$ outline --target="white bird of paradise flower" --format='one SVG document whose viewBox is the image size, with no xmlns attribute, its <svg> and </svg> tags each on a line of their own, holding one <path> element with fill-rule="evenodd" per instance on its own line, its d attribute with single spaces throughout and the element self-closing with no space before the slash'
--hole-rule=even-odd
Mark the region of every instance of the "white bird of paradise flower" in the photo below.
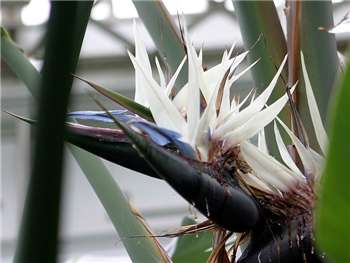
<svg viewBox="0 0 350 263">
<path fill-rule="evenodd" d="M 180 133 L 183 141 L 191 145 L 197 154 L 197 158 L 202 162 L 210 161 L 210 151 L 219 141 L 223 151 L 239 146 L 240 157 L 250 166 L 250 171 L 239 170 L 240 178 L 246 185 L 267 193 L 280 195 L 296 184 L 306 184 L 306 174 L 318 179 L 323 161 L 323 156 L 312 149 L 303 145 L 296 136 L 277 116 L 288 101 L 288 94 L 284 95 L 267 107 L 266 104 L 275 87 L 287 60 L 287 55 L 283 60 L 275 75 L 265 90 L 257 97 L 252 96 L 252 91 L 238 104 L 235 99 L 230 101 L 232 84 L 255 65 L 258 60 L 250 65 L 240 73 L 236 74 L 235 70 L 248 55 L 247 51 L 231 59 L 234 44 L 228 52 L 224 52 L 222 62 L 204 72 L 202 65 L 202 50 L 197 54 L 185 31 L 185 39 L 187 50 L 187 54 L 170 80 L 166 84 L 165 77 L 157 58 L 155 60 L 159 77 L 159 83 L 153 78 L 151 64 L 145 47 L 136 24 L 134 22 L 135 55 L 128 53 L 135 69 L 135 101 L 149 108 L 157 125 Z M 264 132 L 264 127 L 276 119 L 289 136 L 299 155 L 304 169 L 304 174 L 298 167 L 285 146 L 276 122 L 274 124 L 275 136 L 279 152 L 284 163 L 278 161 L 268 153 Z M 307 72 L 303 55 L 301 55 L 302 67 L 305 83 L 307 100 L 316 137 L 323 154 L 325 153 L 327 142 L 327 136 L 318 109 Z M 188 82 L 172 100 L 169 96 L 186 59 L 188 60 Z M 253 145 L 249 140 L 258 133 L 259 142 L 257 146 Z M 201 95 L 205 102 L 205 107 L 201 109 Z M 250 96 L 252 97 L 249 105 L 243 108 Z M 293 93 L 296 84 L 290 89 Z"/>
</svg>

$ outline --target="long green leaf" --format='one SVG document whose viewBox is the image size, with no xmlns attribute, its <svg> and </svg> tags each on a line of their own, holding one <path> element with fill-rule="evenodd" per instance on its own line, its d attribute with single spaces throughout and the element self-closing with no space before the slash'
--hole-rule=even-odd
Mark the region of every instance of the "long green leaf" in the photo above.
<svg viewBox="0 0 350 263">
<path fill-rule="evenodd" d="M 48 24 L 47 41 L 45 52 L 42 78 L 39 85 L 40 89 L 38 105 L 38 126 L 35 141 L 33 164 L 22 218 L 14 262 L 56 262 L 57 258 L 60 211 L 61 189 L 63 178 L 63 153 L 65 120 L 73 77 L 69 74 L 75 71 L 76 64 L 74 60 L 75 36 L 74 27 L 78 20 L 78 2 L 67 2 L 63 3 L 53 2 Z M 61 49 L 63 42 L 66 48 Z M 37 86 L 38 82 L 32 80 Z"/>
<path fill-rule="evenodd" d="M 79 79 L 86 83 L 100 93 L 120 105 L 132 112 L 149 121 L 154 122 L 154 120 L 151 111 L 147 108 L 140 104 L 116 92 L 98 85 L 90 81 L 84 79 L 80 77 L 76 76 Z"/>
<path fill-rule="evenodd" d="M 335 262 L 350 262 L 349 243 L 350 245 L 350 193 L 349 189 L 350 183 L 350 175 L 349 177 L 350 165 L 349 159 L 350 153 L 350 123 L 349 119 L 350 113 L 350 63 L 348 63 L 344 78 L 339 86 L 338 93 L 332 110 L 329 146 L 325 170 L 321 182 L 320 196 L 317 213 L 317 241 L 328 257 Z"/>
<path fill-rule="evenodd" d="M 1 26 L 1 56 L 2 60 L 4 60 L 11 70 L 17 74 L 18 78 L 22 80 L 27 87 L 32 87 L 31 91 L 35 97 L 38 97 L 38 87 L 39 81 L 37 77 L 37 71 L 33 65 L 27 59 L 23 59 L 24 56 L 21 50 L 13 43 L 5 29 Z"/>
<path fill-rule="evenodd" d="M 16 46 L 3 35 L 1 35 L 1 56 L 8 65 L 12 65 L 11 68 L 18 78 L 23 81 L 28 89 L 36 99 L 37 91 L 37 86 L 34 84 L 40 82 L 41 76 L 39 73 Z M 151 262 L 162 262 L 162 257 L 156 248 L 156 246 L 151 239 L 144 239 L 141 246 L 138 245 L 138 239 L 134 238 L 124 238 L 122 241 L 127 250 L 133 258 L 134 262 L 143 262 L 144 258 L 153 256 Z M 114 215 L 120 213 L 118 214 L 128 213 L 119 208 L 115 203 L 111 203 L 107 194 L 101 193 L 97 193 L 100 198 L 107 198 L 105 199 L 99 199 L 105 206 L 107 212 Z M 83 150 L 75 149 L 74 152 L 74 156 L 78 162 L 80 152 L 92 167 L 104 166 L 101 160 L 92 155 L 87 156 L 83 154 Z M 95 180 L 99 180 L 99 178 L 111 178 L 107 180 L 112 181 L 112 176 L 107 169 L 103 168 L 98 174 L 89 169 L 85 169 L 86 173 L 85 176 L 92 178 L 96 177 Z M 135 225 L 140 224 L 135 217 L 129 220 L 124 224 Z M 146 236 L 149 234 L 144 229 L 136 228 L 140 230 L 137 234 L 137 236 Z M 111 216 L 111 220 L 115 226 L 121 221 L 116 218 Z M 120 202 L 128 203 L 127 199 L 124 197 Z M 108 193 L 112 194 L 113 191 L 111 186 Z M 131 254 L 135 249 L 138 253 Z M 99 191 L 105 191 L 98 187 Z M 83 4 L 88 2 L 79 2 Z M 6 45 L 6 49 L 2 48 Z M 74 59 L 77 59 L 77 54 Z M 82 34 L 81 39 L 84 38 Z"/>
<path fill-rule="evenodd" d="M 242 36 L 245 48 L 251 52 L 247 55 L 251 64 L 258 59 L 260 60 L 252 69 L 252 73 L 256 89 L 259 94 L 265 89 L 276 73 L 277 69 L 287 52 L 287 48 L 285 39 L 281 25 L 273 1 L 245 1 L 233 0 L 234 5 Z M 277 84 L 272 95 L 269 100 L 269 103 L 280 97 L 285 91 L 286 84 L 281 78 Z M 272 153 L 278 153 L 277 148 L 274 142 L 272 124 L 266 128 L 266 134 L 269 148 Z M 282 113 L 282 117 L 285 123 L 289 123 L 289 114 L 285 109 Z M 284 80 L 287 80 L 287 72 L 285 69 L 282 74 Z"/>
<path fill-rule="evenodd" d="M 301 1 L 301 49 L 304 55 L 309 77 L 318 105 L 324 124 L 326 124 L 328 107 L 332 89 L 338 73 L 338 61 L 335 35 L 327 32 L 319 30 L 319 27 L 332 28 L 334 24 L 333 21 L 333 10 L 331 0 L 325 1 Z M 299 89 L 300 94 L 298 103 L 300 115 L 310 138 L 310 143 L 313 148 L 318 148 L 316 139 L 314 135 L 313 128 L 306 99 L 305 88 Z"/>
<path fill-rule="evenodd" d="M 126 249 L 133 262 L 164 262 L 159 252 L 154 243 L 150 240 L 149 235 L 139 221 L 135 217 L 131 210 L 127 200 L 118 185 L 102 162 L 97 159 L 94 155 L 75 146 L 71 145 L 69 147 L 71 151 L 92 187 L 105 208 Z"/>
<path fill-rule="evenodd" d="M 273 1 L 239 1 L 233 0 L 234 5 L 242 36 L 245 48 L 250 51 L 248 55 L 249 61 L 253 62 L 260 58 L 260 62 L 251 69 L 258 93 L 264 90 L 276 73 L 277 69 L 287 52 L 287 48 L 285 39 L 281 25 Z M 282 80 L 280 80 L 274 94 L 273 99 L 274 100 L 285 92 L 285 85 Z M 285 69 L 282 74 L 285 80 L 287 80 L 287 73 Z"/>
<path fill-rule="evenodd" d="M 188 234 L 181 236 L 178 238 L 175 251 L 172 257 L 174 263 L 200 262 L 207 262 L 211 252 L 209 250 L 210 247 L 211 249 L 213 236 L 211 232 L 206 231 L 196 234 Z M 189 225 L 197 223 L 191 218 L 185 217 L 182 222 L 182 226 Z"/>
<path fill-rule="evenodd" d="M 186 55 L 183 42 L 181 39 L 180 33 L 174 24 L 168 11 L 162 2 L 163 1 L 144 1 L 132 0 L 142 21 L 152 38 L 157 48 L 161 55 L 161 57 L 165 64 L 168 65 L 172 73 L 174 73 L 180 64 L 182 60 Z M 178 89 L 184 86 L 187 82 L 187 77 L 188 67 L 186 63 L 183 67 L 178 77 L 175 85 Z"/>
</svg>

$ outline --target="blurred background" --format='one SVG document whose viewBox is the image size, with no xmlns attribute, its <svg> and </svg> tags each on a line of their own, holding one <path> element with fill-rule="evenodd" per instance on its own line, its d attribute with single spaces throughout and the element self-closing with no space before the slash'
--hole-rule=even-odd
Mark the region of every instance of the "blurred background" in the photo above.
<svg viewBox="0 0 350 263">
<path fill-rule="evenodd" d="M 30 157 L 31 134 L 28 126 L 3 113 L 3 109 L 29 117 L 35 112 L 34 103 L 28 92 L 2 61 L 1 64 L 1 194 L 0 198 L 1 228 L 1 262 L 11 262 L 27 186 Z M 114 89 L 127 96 L 134 97 L 134 71 L 126 53 L 126 49 L 133 50 L 132 19 L 138 23 L 152 61 L 157 52 L 146 30 L 138 20 L 136 11 L 131 0 L 100 0 L 94 5 L 84 41 L 77 74 L 102 86 Z M 63 213 L 61 232 L 61 262 L 130 262 L 124 249 L 106 213 L 86 179 L 73 159 L 67 151 L 66 160 L 66 178 L 63 197 Z M 191 38 L 197 48 L 203 48 L 203 61 L 208 67 L 220 61 L 223 51 L 230 48 L 236 42 L 235 52 L 242 51 L 242 41 L 231 0 L 218 0 L 214 1 L 202 0 L 191 1 L 181 0 L 163 0 L 177 24 L 177 14 L 185 16 Z M 132 203 L 139 208 L 157 234 L 167 233 L 176 229 L 185 215 L 196 217 L 184 200 L 163 182 L 139 174 L 106 161 L 107 166 Z M 9 31 L 13 38 L 29 57 L 33 64 L 40 69 L 43 55 L 45 24 L 49 16 L 50 4 L 48 0 L 32 0 L 30 1 L 1 1 L 1 24 Z M 71 100 L 71 110 L 93 110 L 98 108 L 89 97 L 86 91 L 91 91 L 84 83 L 75 80 Z M 334 23 L 339 22 L 350 9 L 350 1 L 335 0 L 334 5 Z M 235 87 L 237 93 L 244 94 L 253 87 L 249 74 L 246 74 Z M 343 52 L 350 40 L 350 34 L 337 36 L 338 49 Z M 274 2 L 278 9 L 282 24 L 285 28 L 284 7 L 284 0 L 278 0 Z M 101 98 L 109 108 L 117 108 L 112 103 Z M 161 242 L 170 243 L 169 238 Z"/>
</svg>

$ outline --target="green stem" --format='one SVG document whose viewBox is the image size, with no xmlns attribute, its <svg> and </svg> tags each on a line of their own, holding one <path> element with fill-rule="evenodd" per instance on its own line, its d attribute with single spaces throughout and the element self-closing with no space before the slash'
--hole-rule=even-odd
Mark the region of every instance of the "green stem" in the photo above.
<svg viewBox="0 0 350 263">
<path fill-rule="evenodd" d="M 38 124 L 34 153 L 33 165 L 20 229 L 20 233 L 14 261 L 19 262 L 56 262 L 57 258 L 58 229 L 60 213 L 60 205 L 61 187 L 63 179 L 62 170 L 63 161 L 64 127 L 66 113 L 73 79 L 70 73 L 75 71 L 76 64 L 73 57 L 75 43 L 74 28 L 76 22 L 78 6 L 78 2 L 67 2 L 63 3 L 53 2 L 48 27 L 47 39 L 42 78 L 39 91 Z M 61 48 L 64 42 L 65 48 Z"/>
</svg>

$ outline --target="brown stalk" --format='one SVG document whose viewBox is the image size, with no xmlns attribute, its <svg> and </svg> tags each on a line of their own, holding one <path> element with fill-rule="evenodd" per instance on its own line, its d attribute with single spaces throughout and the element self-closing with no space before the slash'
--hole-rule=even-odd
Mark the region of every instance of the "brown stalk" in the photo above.
<svg viewBox="0 0 350 263">
<path fill-rule="evenodd" d="M 297 89 L 292 96 L 290 92 L 290 88 L 299 81 L 300 69 L 300 34 L 301 8 L 301 0 L 288 0 L 286 3 L 287 31 L 288 64 L 288 73 L 287 92 L 289 99 L 289 103 L 291 108 L 292 122 L 292 127 L 293 131 L 299 139 L 304 145 L 308 145 L 308 139 L 300 117 L 298 111 L 298 106 L 299 98 L 298 100 L 299 93 Z M 296 157 L 296 162 L 298 167 L 302 168 L 301 160 L 294 148 L 294 153 L 291 154 Z"/>
</svg>

